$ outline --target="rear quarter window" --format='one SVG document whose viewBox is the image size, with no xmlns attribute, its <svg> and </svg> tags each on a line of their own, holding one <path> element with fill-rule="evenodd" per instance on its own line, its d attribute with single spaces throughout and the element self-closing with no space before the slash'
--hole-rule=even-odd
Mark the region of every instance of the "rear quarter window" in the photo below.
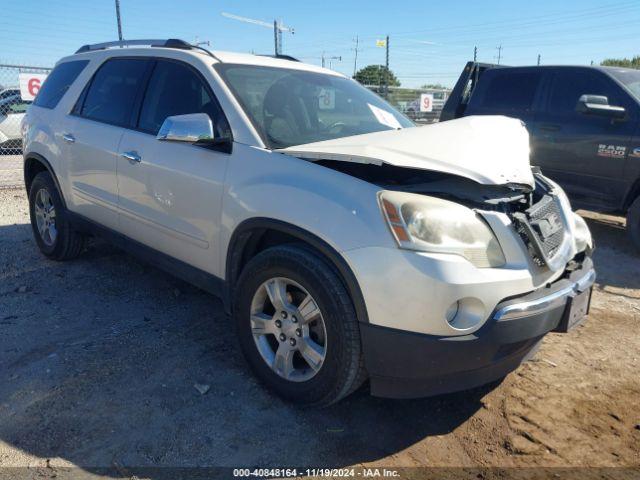
<svg viewBox="0 0 640 480">
<path fill-rule="evenodd" d="M 40 107 L 51 109 L 55 108 L 64 95 L 79 75 L 89 62 L 88 60 L 79 60 L 62 63 L 56 66 L 46 79 L 34 101 L 33 104 Z"/>
</svg>

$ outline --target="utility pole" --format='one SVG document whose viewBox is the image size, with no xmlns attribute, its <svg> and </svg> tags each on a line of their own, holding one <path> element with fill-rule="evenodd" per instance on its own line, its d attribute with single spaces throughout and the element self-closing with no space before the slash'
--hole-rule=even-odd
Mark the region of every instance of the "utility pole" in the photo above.
<svg viewBox="0 0 640 480">
<path fill-rule="evenodd" d="M 358 52 L 359 40 L 358 36 L 356 36 L 355 41 L 355 48 L 354 67 L 354 71 L 353 76 L 354 78 L 357 72 L 357 66 Z"/>
<path fill-rule="evenodd" d="M 321 57 L 321 66 L 324 68 L 326 64 L 326 60 L 328 60 L 329 65 L 329 69 L 333 68 L 332 67 L 332 61 L 335 60 L 342 61 L 342 56 L 331 56 L 327 57 L 325 53 L 325 51 L 323 51 Z"/>
<path fill-rule="evenodd" d="M 542 55 L 538 54 L 537 59 L 537 65 L 539 66 L 541 63 L 541 56 Z"/>
<path fill-rule="evenodd" d="M 120 4 L 119 0 L 115 0 L 116 16 L 117 20 L 118 34 L 119 41 L 122 41 L 123 39 L 121 22 L 120 5 Z"/>
<path fill-rule="evenodd" d="M 473 61 L 476 62 L 477 60 L 477 46 L 475 46 L 474 49 Z"/>
<path fill-rule="evenodd" d="M 495 48 L 498 50 L 497 63 L 499 66 L 501 59 L 501 52 L 503 47 L 501 45 Z"/>
<path fill-rule="evenodd" d="M 387 35 L 386 38 L 386 59 L 385 66 L 386 68 L 384 74 L 384 82 L 385 100 L 388 96 L 389 84 L 388 78 L 389 74 L 389 35 Z"/>
<path fill-rule="evenodd" d="M 282 54 L 282 32 L 287 32 L 293 34 L 295 33 L 293 28 L 283 25 L 282 21 L 274 20 L 272 24 L 267 22 L 261 21 L 224 12 L 222 12 L 222 16 L 232 19 L 264 27 L 273 28 L 274 34 L 274 50 L 276 55 Z"/>
</svg>

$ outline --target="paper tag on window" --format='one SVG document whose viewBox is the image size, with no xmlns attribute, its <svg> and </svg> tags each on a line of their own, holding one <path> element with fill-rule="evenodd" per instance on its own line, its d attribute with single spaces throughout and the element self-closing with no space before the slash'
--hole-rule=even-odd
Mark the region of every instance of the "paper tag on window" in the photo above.
<svg viewBox="0 0 640 480">
<path fill-rule="evenodd" d="M 377 107 L 371 104 L 367 104 L 370 109 L 378 121 L 378 122 L 391 128 L 397 129 L 402 128 L 402 126 L 393 114 L 387 111 Z"/>
<path fill-rule="evenodd" d="M 319 110 L 335 110 L 335 89 L 330 89 L 324 88 L 320 90 L 319 101 Z"/>
</svg>

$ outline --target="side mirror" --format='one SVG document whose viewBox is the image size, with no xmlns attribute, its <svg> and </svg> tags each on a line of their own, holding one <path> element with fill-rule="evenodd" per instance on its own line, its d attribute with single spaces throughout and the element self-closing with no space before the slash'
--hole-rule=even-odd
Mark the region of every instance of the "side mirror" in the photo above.
<svg viewBox="0 0 640 480">
<path fill-rule="evenodd" d="M 607 96 L 585 94 L 580 97 L 576 106 L 576 111 L 586 114 L 589 114 L 618 119 L 624 118 L 626 114 L 626 111 L 624 107 L 610 105 Z"/>
<path fill-rule="evenodd" d="M 158 140 L 194 143 L 199 142 L 214 142 L 215 136 L 212 121 L 208 115 L 203 113 L 190 114 L 171 116 L 164 121 L 156 137 Z"/>
</svg>

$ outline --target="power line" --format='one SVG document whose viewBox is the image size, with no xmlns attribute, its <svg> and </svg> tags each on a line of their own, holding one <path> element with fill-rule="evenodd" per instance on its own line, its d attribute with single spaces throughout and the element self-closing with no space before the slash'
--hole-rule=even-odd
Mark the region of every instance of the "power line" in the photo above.
<svg viewBox="0 0 640 480">
<path fill-rule="evenodd" d="M 293 28 L 284 26 L 281 21 L 274 20 L 272 24 L 264 21 L 236 15 L 224 12 L 220 14 L 227 18 L 268 28 L 273 28 L 274 34 L 274 47 L 275 55 L 280 55 L 282 52 L 282 31 L 293 34 L 295 33 Z"/>
<path fill-rule="evenodd" d="M 568 20 L 573 20 L 577 18 L 591 17 L 595 17 L 599 18 L 606 15 L 623 13 L 629 10 L 634 10 L 638 8 L 638 3 L 634 1 L 632 2 L 624 2 L 586 9 L 577 14 L 575 12 L 557 13 L 551 13 L 537 16 L 529 17 L 524 21 L 517 18 L 468 25 L 462 24 L 455 26 L 445 26 L 433 28 L 426 30 L 419 30 L 400 32 L 391 32 L 394 36 L 407 35 L 427 32 L 431 34 L 441 32 L 450 33 L 459 30 L 467 32 L 474 28 L 478 28 L 483 29 L 487 28 L 500 30 L 506 26 L 517 26 L 518 28 L 528 25 L 539 25 L 541 19 L 553 18 L 553 22 L 545 22 L 545 24 L 554 23 L 562 23 Z"/>
<path fill-rule="evenodd" d="M 565 14 L 552 13 L 533 17 L 529 17 L 525 20 L 514 19 L 468 25 L 460 24 L 456 26 L 446 27 L 438 27 L 427 30 L 420 30 L 400 32 L 390 32 L 395 36 L 409 35 L 428 32 L 431 36 L 434 33 L 456 33 L 456 39 L 462 35 L 477 36 L 479 32 L 473 32 L 474 28 L 480 31 L 501 32 L 507 27 L 520 29 L 530 27 L 537 27 L 541 25 L 540 20 L 542 19 L 551 18 L 550 22 L 545 20 L 544 25 L 562 24 L 572 20 L 586 18 L 584 19 L 597 18 L 599 21 L 602 17 L 618 15 L 632 11 L 639 11 L 637 2 L 622 2 L 583 10 L 579 13 L 563 13 Z M 345 44 L 347 41 L 329 40 L 334 45 Z M 378 35 L 372 35 L 362 36 L 361 34 L 360 39 L 374 39 Z M 311 43 L 298 44 L 298 47 L 311 45 Z M 316 38 L 312 44 L 317 44 L 320 38 Z M 595 26 L 585 27 L 592 30 Z M 463 32 L 460 34 L 455 32 L 459 30 Z M 519 36 L 526 35 L 521 33 Z"/>
</svg>

